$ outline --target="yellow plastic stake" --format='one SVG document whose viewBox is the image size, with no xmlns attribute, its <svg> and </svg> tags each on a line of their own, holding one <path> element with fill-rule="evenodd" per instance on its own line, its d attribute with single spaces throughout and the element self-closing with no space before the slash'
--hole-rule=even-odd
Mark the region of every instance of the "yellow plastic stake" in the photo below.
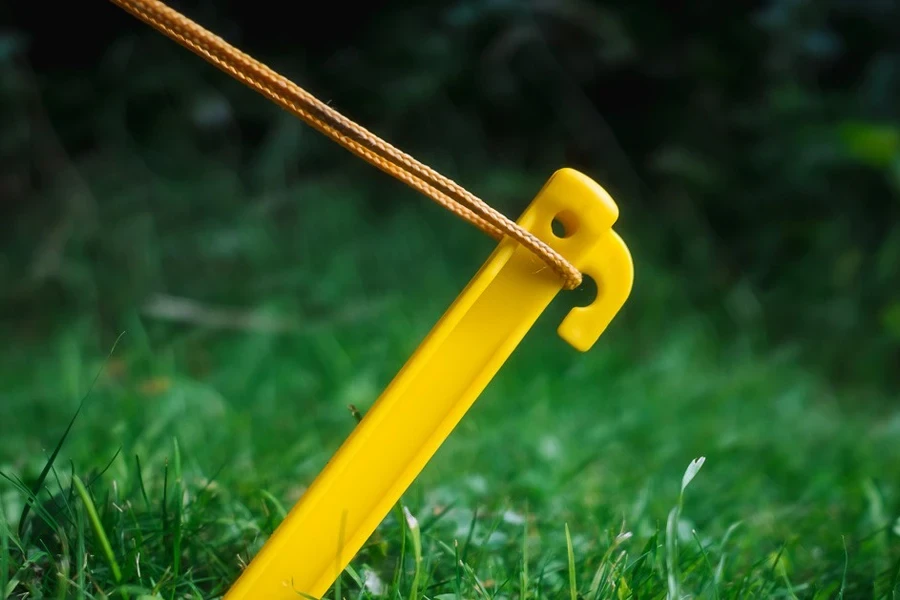
<svg viewBox="0 0 900 600">
<path fill-rule="evenodd" d="M 564 282 L 535 255 L 508 238 L 501 243 L 417 349 L 225 596 L 225 600 L 282 600 L 322 596 L 401 497 L 561 288 Z M 590 349 L 628 298 L 633 282 L 633 263 L 626 245 L 611 228 L 619 215 L 615 202 L 596 182 L 572 169 L 561 169 L 552 176 L 517 222 L 553 248 L 597 282 L 597 298 L 588 306 L 571 309 L 557 330 L 561 337 L 580 352 Z M 551 229 L 555 218 L 566 231 L 559 237 Z"/>
</svg>

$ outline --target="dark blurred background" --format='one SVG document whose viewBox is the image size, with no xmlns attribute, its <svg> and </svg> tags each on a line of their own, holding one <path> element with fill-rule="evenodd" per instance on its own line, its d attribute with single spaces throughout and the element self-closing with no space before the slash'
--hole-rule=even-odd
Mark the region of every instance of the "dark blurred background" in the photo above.
<svg viewBox="0 0 900 600">
<path fill-rule="evenodd" d="M 900 329 L 900 8 L 890 0 L 778 0 L 762 3 L 591 2 L 584 0 L 522 0 L 291 4 L 260 0 L 253 2 L 172 2 L 189 16 L 294 80 L 340 110 L 516 217 L 543 180 L 559 166 L 578 167 L 606 186 L 623 210 L 618 227 L 638 256 L 635 296 L 646 310 L 631 309 L 626 318 L 639 322 L 655 306 L 654 327 L 664 327 L 673 301 L 649 283 L 651 269 L 670 278 L 688 303 L 704 312 L 725 337 L 735 329 L 754 331 L 762 343 L 791 347 L 804 362 L 842 383 L 879 388 L 898 383 Z M 0 276 L 3 309 L 24 337 L 49 315 L 80 311 L 87 304 L 111 315 L 160 287 L 154 277 L 137 277 L 132 249 L 145 234 L 125 216 L 152 206 L 163 234 L 196 229 L 203 220 L 229 218 L 221 207 L 261 203 L 294 181 L 330 173 L 361 190 L 359 210 L 375 236 L 380 219 L 402 208 L 428 203 L 331 144 L 199 59 L 107 2 L 45 4 L 15 0 L 0 6 L 0 188 L 3 240 Z M 460 238 L 464 225 L 436 212 L 450 233 L 430 233 L 469 273 L 490 248 L 488 241 L 466 255 L 478 234 Z M 239 300 L 254 257 L 242 256 L 243 266 L 220 272 L 231 295 Z M 171 250 L 172 268 L 196 269 L 188 255 Z M 195 296 L 224 297 L 199 283 Z M 291 256 L 297 269 L 320 267 Z M 64 258 L 76 256 L 84 274 Z"/>
</svg>

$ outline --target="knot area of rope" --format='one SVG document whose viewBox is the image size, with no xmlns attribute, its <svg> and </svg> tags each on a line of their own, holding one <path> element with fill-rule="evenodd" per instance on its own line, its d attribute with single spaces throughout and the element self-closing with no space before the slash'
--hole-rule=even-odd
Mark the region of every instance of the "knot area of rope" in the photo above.
<svg viewBox="0 0 900 600">
<path fill-rule="evenodd" d="M 459 185 L 408 155 L 344 116 L 291 81 L 158 0 L 110 0 L 115 4 L 283 108 L 356 155 L 411 187 L 498 240 L 507 235 L 538 256 L 563 279 L 565 289 L 574 289 L 582 283 L 581 272 L 550 246 Z"/>
</svg>

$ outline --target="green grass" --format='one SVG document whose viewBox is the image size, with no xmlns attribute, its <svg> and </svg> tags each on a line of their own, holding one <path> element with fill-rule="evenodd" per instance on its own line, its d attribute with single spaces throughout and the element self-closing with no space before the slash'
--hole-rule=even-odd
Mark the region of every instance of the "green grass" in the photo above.
<svg viewBox="0 0 900 600">
<path fill-rule="evenodd" d="M 222 594 L 357 422 L 350 405 L 364 412 L 491 250 L 490 240 L 371 171 L 336 162 L 334 173 L 283 174 L 277 166 L 299 159 L 275 140 L 256 163 L 234 169 L 223 158 L 175 145 L 171 158 L 153 147 L 111 153 L 76 164 L 90 195 L 62 215 L 68 234 L 48 277 L 34 281 L 34 237 L 11 239 L 4 299 L 19 315 L 3 323 L 0 426 L 0 594 L 13 598 L 211 598 Z M 886 398 L 864 397 L 805 370 L 790 348 L 768 346 L 749 320 L 726 326 L 685 301 L 684 282 L 653 250 L 627 198 L 620 198 L 624 236 L 635 247 L 637 279 L 630 303 L 590 354 L 575 353 L 553 331 L 573 299 L 559 298 L 340 579 L 342 598 L 893 598 L 900 594 L 900 423 Z M 481 193 L 519 211 L 549 172 L 520 177 L 493 170 L 481 180 Z M 201 313 L 176 306 L 187 322 L 173 322 L 146 301 L 158 292 L 198 302 Z M 378 207 L 389 195 L 402 197 L 388 213 Z M 160 137 L 172 144 L 180 125 Z M 270 332 L 271 318 L 290 321 Z M 84 398 L 68 436 L 63 433 Z"/>
</svg>

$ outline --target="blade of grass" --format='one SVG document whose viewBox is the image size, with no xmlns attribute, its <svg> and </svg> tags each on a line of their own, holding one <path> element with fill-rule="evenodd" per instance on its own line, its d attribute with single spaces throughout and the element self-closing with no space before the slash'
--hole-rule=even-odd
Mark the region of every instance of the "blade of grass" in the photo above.
<svg viewBox="0 0 900 600">
<path fill-rule="evenodd" d="M 718 586 L 722 581 L 726 556 L 724 549 L 732 534 L 743 522 L 738 521 L 729 526 L 720 543 L 721 555 L 716 568 L 715 577 L 715 585 Z"/>
<path fill-rule="evenodd" d="M 473 511 L 466 539 L 462 549 L 462 562 L 468 564 L 468 553 L 470 549 L 476 526 L 478 517 L 478 507 L 476 506 Z"/>
<path fill-rule="evenodd" d="M 847 578 L 849 566 L 849 553 L 846 542 L 846 538 L 842 535 L 842 540 L 843 542 L 845 559 L 844 564 L 844 568 L 842 577 L 841 584 L 838 596 L 839 600 L 843 600 L 845 592 L 847 582 Z"/>
<path fill-rule="evenodd" d="M 348 565 L 345 569 L 345 571 L 349 577 L 353 580 L 362 591 L 364 591 L 365 582 L 362 576 L 354 569 L 352 565 Z"/>
<path fill-rule="evenodd" d="M 122 586 L 122 573 L 113 553 L 111 545 L 101 522 L 94 503 L 81 479 L 76 475 L 73 481 L 77 492 L 87 513 L 95 535 L 109 565 L 118 586 Z M 130 597 L 124 589 L 120 589 L 122 596 L 126 600 Z"/>
<path fill-rule="evenodd" d="M 472 583 L 474 590 L 482 597 L 486 599 L 491 597 L 484 585 L 475 573 L 471 566 L 466 563 L 462 563 L 462 566 Z"/>
<path fill-rule="evenodd" d="M 86 483 L 86 487 L 90 489 L 96 481 L 97 481 L 109 470 L 116 459 L 119 455 L 123 447 L 120 446 L 105 466 L 98 472 Z"/>
<path fill-rule="evenodd" d="M 8 577 L 10 566 L 10 553 L 8 525 L 4 510 L 0 507 L 0 593 L 4 598 L 8 597 L 9 591 L 7 591 L 8 581 Z"/>
<path fill-rule="evenodd" d="M 454 554 L 455 587 L 455 591 L 457 598 L 462 598 L 462 580 L 461 561 L 459 549 L 459 544 L 458 540 L 454 540 L 453 550 Z"/>
<path fill-rule="evenodd" d="M 404 515 L 412 542 L 414 559 L 414 574 L 409 596 L 410 600 L 418 600 L 419 596 L 419 588 L 421 576 L 422 554 L 421 536 L 418 521 L 406 507 L 404 507 Z"/>
<path fill-rule="evenodd" d="M 136 472 L 138 482 L 142 497 L 145 503 L 146 508 L 149 509 L 151 505 L 146 489 L 143 476 L 142 469 L 139 456 L 136 454 L 135 456 Z"/>
<path fill-rule="evenodd" d="M 85 560 L 86 554 L 84 530 L 84 526 L 83 511 L 75 510 L 76 519 L 77 535 L 76 558 L 76 568 L 78 577 L 77 594 L 76 596 L 77 600 L 83 600 L 85 587 Z"/>
<path fill-rule="evenodd" d="M 164 465 L 164 471 L 163 484 L 161 508 L 161 513 L 162 529 L 163 535 L 167 538 L 169 534 L 168 501 L 168 481 L 169 477 L 168 464 L 168 459 L 166 459 Z"/>
<path fill-rule="evenodd" d="M 267 490 L 261 490 L 261 494 L 265 500 L 266 500 L 272 505 L 276 512 L 278 516 L 279 520 L 284 520 L 287 515 L 287 511 L 283 505 L 272 493 Z"/>
<path fill-rule="evenodd" d="M 54 449 L 49 458 L 31 489 L 31 494 L 35 501 L 42 488 L 47 476 L 50 472 L 57 457 L 74 424 L 86 401 L 116 348 L 118 343 L 124 334 L 124 330 L 115 340 L 110 351 L 103 364 L 96 374 L 88 390 L 82 398 L 62 435 L 59 439 Z M 19 519 L 19 526 L 18 528 L 20 539 L 23 535 L 27 517 L 31 509 L 32 502 L 26 501 Z"/>
<path fill-rule="evenodd" d="M 71 516 L 71 508 L 68 501 L 72 498 L 72 490 L 70 485 L 68 492 L 64 487 L 58 473 L 57 469 L 54 467 L 51 471 L 56 481 L 59 492 L 49 498 L 49 500 L 46 504 L 48 508 L 48 513 L 55 517 L 61 513 L 70 526 L 73 522 Z M 70 462 L 70 476 L 74 471 L 74 465 Z"/>
<path fill-rule="evenodd" d="M 59 536 L 62 548 L 60 557 L 55 561 L 58 566 L 56 576 L 58 585 L 57 590 L 57 600 L 64 600 L 68 597 L 69 585 L 70 555 L 70 551 L 68 537 L 64 531 L 60 531 Z"/>
<path fill-rule="evenodd" d="M 680 579 L 678 555 L 678 541 L 677 530 L 684 504 L 685 490 L 695 477 L 705 462 L 705 457 L 702 456 L 691 461 L 683 474 L 677 505 L 670 511 L 666 525 L 666 562 L 668 593 L 668 600 L 677 600 L 681 597 L 680 586 Z"/>
<path fill-rule="evenodd" d="M 528 565 L 529 561 L 528 548 L 528 523 L 526 517 L 523 524 L 522 560 L 522 566 L 520 576 L 521 580 L 520 585 L 520 594 L 521 600 L 527 600 L 528 596 Z"/>
<path fill-rule="evenodd" d="M 395 506 L 395 512 L 397 512 L 397 518 L 400 528 L 400 548 L 395 575 L 392 587 L 394 593 L 399 593 L 399 589 L 403 578 L 403 566 L 405 562 L 406 554 L 406 544 L 405 525 L 404 508 L 401 499 Z"/>
<path fill-rule="evenodd" d="M 567 556 L 568 568 L 569 584 L 570 600 L 577 600 L 577 589 L 576 576 L 575 561 L 573 545 L 568 525 L 566 522 L 565 527 L 565 533 L 567 548 Z"/>
<path fill-rule="evenodd" d="M 174 508 L 173 525 L 174 529 L 172 549 L 173 555 L 173 578 L 174 584 L 172 588 L 172 599 L 174 599 L 176 593 L 181 564 L 182 524 L 182 505 L 183 495 L 182 466 L 180 448 L 176 437 L 173 441 L 174 447 L 174 469 L 175 473 L 174 490 Z"/>
<path fill-rule="evenodd" d="M 136 568 L 136 573 L 139 581 L 142 581 L 142 576 L 140 566 L 141 549 L 144 547 L 145 541 L 141 525 L 138 519 L 133 506 L 131 502 L 127 502 L 127 512 L 131 519 L 131 523 L 134 537 L 135 551 L 134 557 Z"/>
<path fill-rule="evenodd" d="M 695 540 L 707 566 L 709 568 L 712 579 L 711 582 L 715 600 L 719 600 L 719 594 L 715 570 L 709 559 L 708 554 L 702 543 L 695 529 L 691 531 Z"/>
</svg>

